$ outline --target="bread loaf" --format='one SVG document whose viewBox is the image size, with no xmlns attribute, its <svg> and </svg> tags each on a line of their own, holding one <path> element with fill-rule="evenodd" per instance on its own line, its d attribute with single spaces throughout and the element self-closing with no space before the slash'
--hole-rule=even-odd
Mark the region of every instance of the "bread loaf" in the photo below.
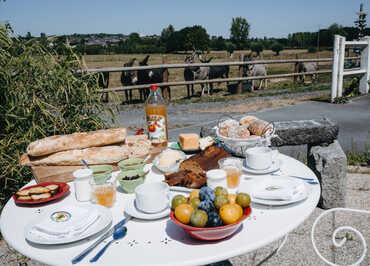
<svg viewBox="0 0 370 266">
<path fill-rule="evenodd" d="M 27 149 L 27 153 L 32 156 L 39 156 L 51 154 L 56 152 L 89 148 L 89 147 L 93 147 L 109 145 L 122 142 L 126 139 L 126 128 L 118 128 L 116 129 L 111 129 L 94 131 L 83 133 L 75 133 L 67 135 L 59 135 L 47 137 L 33 142 L 28 145 Z"/>
<path fill-rule="evenodd" d="M 46 165 L 53 166 L 61 166 L 78 165 L 82 165 L 81 159 L 84 159 L 89 165 L 106 164 L 113 164 L 118 162 L 129 157 L 130 151 L 128 146 L 105 146 L 103 147 L 96 147 L 88 148 L 80 150 L 73 150 L 58 152 L 53 154 L 40 157 L 36 158 L 32 158 L 26 155 L 22 155 L 20 162 L 21 165 L 34 166 Z"/>
<path fill-rule="evenodd" d="M 209 169 L 219 168 L 218 161 L 223 158 L 229 157 L 230 155 L 229 154 L 224 148 L 215 146 L 210 146 L 205 150 L 200 153 L 193 156 L 181 162 L 180 166 L 180 170 L 185 170 L 193 172 L 199 175 L 204 175 L 206 171 L 211 170 Z"/>
</svg>

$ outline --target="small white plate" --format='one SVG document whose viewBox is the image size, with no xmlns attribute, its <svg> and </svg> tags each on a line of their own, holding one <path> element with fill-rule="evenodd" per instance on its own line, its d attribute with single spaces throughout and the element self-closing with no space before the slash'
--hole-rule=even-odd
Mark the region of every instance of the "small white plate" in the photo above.
<svg viewBox="0 0 370 266">
<path fill-rule="evenodd" d="M 281 206 L 299 202 L 304 200 L 308 197 L 310 189 L 309 185 L 305 182 L 301 180 L 297 180 L 297 179 L 286 176 L 279 177 L 263 177 L 246 182 L 242 182 L 237 192 L 243 192 L 251 195 L 251 201 L 255 203 L 266 205 L 275 206 Z M 264 188 L 267 186 L 280 186 L 278 185 L 284 186 L 287 182 L 291 184 L 295 184 L 297 186 L 303 183 L 305 185 L 305 189 L 299 192 L 295 195 L 293 199 L 289 200 L 274 200 L 262 199 L 253 197 L 253 192 Z"/>
<path fill-rule="evenodd" d="M 57 239 L 49 239 L 41 237 L 38 235 L 30 233 L 30 229 L 32 228 L 34 224 L 38 223 L 42 217 L 38 217 L 38 219 L 30 223 L 25 227 L 24 234 L 25 238 L 29 241 L 39 244 L 55 245 L 56 244 L 63 244 L 75 242 L 86 238 L 95 234 L 101 231 L 109 225 L 111 224 L 112 220 L 112 216 L 111 211 L 107 208 L 99 205 L 95 205 L 94 207 L 98 209 L 100 216 L 97 221 L 88 228 L 81 235 L 77 236 L 63 238 Z M 50 216 L 55 210 L 55 209 L 44 214 Z"/>
<path fill-rule="evenodd" d="M 266 174 L 278 171 L 280 169 L 281 163 L 279 159 L 275 159 L 274 161 L 273 159 L 271 166 L 268 168 L 260 170 L 249 168 L 247 165 L 246 167 L 246 162 L 244 159 L 243 162 L 242 170 L 249 173 L 256 174 Z"/>
<path fill-rule="evenodd" d="M 148 220 L 152 220 L 159 219 L 164 217 L 169 216 L 170 212 L 170 207 L 167 208 L 160 212 L 151 214 L 143 212 L 137 209 L 134 198 L 130 198 L 132 199 L 127 199 L 124 209 L 125 212 L 131 216 L 132 216 L 139 219 Z"/>
</svg>

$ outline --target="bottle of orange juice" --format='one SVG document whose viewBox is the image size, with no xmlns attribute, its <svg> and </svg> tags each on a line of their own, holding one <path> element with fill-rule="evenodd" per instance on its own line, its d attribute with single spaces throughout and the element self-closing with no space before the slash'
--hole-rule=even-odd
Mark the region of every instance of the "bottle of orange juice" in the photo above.
<svg viewBox="0 0 370 266">
<path fill-rule="evenodd" d="M 167 120 L 166 103 L 157 85 L 152 85 L 150 89 L 150 93 L 148 98 L 146 102 L 146 108 L 145 106 L 146 113 L 146 117 L 149 135 L 149 138 L 152 142 L 152 146 L 159 146 L 166 147 L 168 142 L 168 133 Z"/>
</svg>

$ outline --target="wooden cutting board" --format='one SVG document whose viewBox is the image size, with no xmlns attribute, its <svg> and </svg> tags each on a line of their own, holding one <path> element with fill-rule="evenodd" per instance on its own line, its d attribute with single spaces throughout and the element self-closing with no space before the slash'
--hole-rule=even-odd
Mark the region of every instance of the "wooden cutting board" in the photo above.
<svg viewBox="0 0 370 266">
<path fill-rule="evenodd" d="M 82 164 L 75 166 L 32 166 L 31 168 L 34 176 L 37 183 L 48 182 L 70 182 L 74 180 L 73 173 L 76 170 L 83 168 Z M 151 163 L 154 159 L 163 149 L 155 148 L 150 151 L 150 158 L 145 162 Z M 118 164 L 111 164 L 115 170 L 119 170 Z M 140 157 L 145 159 L 147 156 Z"/>
</svg>

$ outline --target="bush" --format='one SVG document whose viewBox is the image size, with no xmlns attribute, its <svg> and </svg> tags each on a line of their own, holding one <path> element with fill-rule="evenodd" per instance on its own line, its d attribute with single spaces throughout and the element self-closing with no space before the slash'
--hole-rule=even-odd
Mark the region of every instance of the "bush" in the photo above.
<svg viewBox="0 0 370 266">
<path fill-rule="evenodd" d="M 356 96 L 360 94 L 359 89 L 359 78 L 357 77 L 353 77 L 350 82 L 350 83 L 347 88 L 346 86 L 344 93 L 344 96 L 351 97 L 352 97 Z"/>
<path fill-rule="evenodd" d="M 345 104 L 349 101 L 347 97 L 341 96 L 343 97 L 338 97 L 334 98 L 334 103 L 337 104 Z"/>
<path fill-rule="evenodd" d="M 0 95 L 1 105 L 0 120 L 1 124 L 0 131 L 0 208 L 7 201 L 10 196 L 22 186 L 31 180 L 33 176 L 29 168 L 17 165 L 20 155 L 25 152 L 26 148 L 30 142 L 51 135 L 72 133 L 78 131 L 84 131 L 95 130 L 108 127 L 107 123 L 99 115 L 104 111 L 100 101 L 100 95 L 93 92 L 98 88 L 98 75 L 81 73 L 79 79 L 74 73 L 82 67 L 77 55 L 73 53 L 70 49 L 66 49 L 66 55 L 61 57 L 57 56 L 56 52 L 51 49 L 47 50 L 34 40 L 22 42 L 13 36 L 11 29 L 0 24 Z"/>
</svg>

